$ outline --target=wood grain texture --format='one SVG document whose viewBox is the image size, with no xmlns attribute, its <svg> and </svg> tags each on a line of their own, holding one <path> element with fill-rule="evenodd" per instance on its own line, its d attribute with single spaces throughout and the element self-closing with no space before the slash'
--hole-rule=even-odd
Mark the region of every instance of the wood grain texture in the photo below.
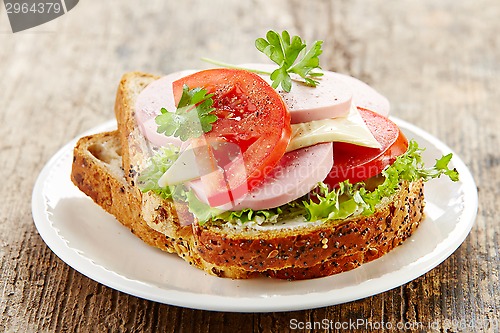
<svg viewBox="0 0 500 333">
<path fill-rule="evenodd" d="M 183 1 L 83 1 L 70 12 L 59 19 L 25 32 L 13 34 L 9 31 L 4 6 L 0 7 L 0 158 L 3 174 L 0 194 L 0 331 L 13 332 L 252 332 L 281 332 L 290 330 L 290 320 L 347 322 L 361 318 L 371 322 L 416 323 L 408 332 L 498 332 L 500 319 L 498 222 L 500 165 L 500 119 L 497 108 L 500 103 L 500 7 L 497 0 L 459 1 L 405 0 L 388 3 L 381 0 L 363 1 L 218 1 L 187 0 Z M 137 70 L 155 73 L 167 73 L 179 69 L 204 67 L 198 58 L 205 56 L 236 63 L 265 60 L 253 49 L 253 40 L 269 29 L 290 29 L 307 40 L 324 39 L 323 67 L 351 74 L 367 81 L 391 100 L 393 114 L 426 130 L 444 141 L 462 157 L 473 173 L 479 189 L 480 206 L 477 221 L 468 238 L 452 256 L 430 272 L 403 286 L 369 298 L 336 306 L 287 313 L 245 314 L 214 312 L 186 309 L 143 300 L 108 288 L 83 276 L 58 259 L 42 241 L 33 224 L 30 202 L 33 185 L 42 167 L 57 149 L 79 133 L 113 117 L 113 106 L 116 87 L 123 72 Z M 363 326 L 357 330 L 349 328 L 345 332 L 398 331 L 387 329 L 374 330 Z M 463 329 L 453 323 L 462 321 L 476 326 Z"/>
</svg>

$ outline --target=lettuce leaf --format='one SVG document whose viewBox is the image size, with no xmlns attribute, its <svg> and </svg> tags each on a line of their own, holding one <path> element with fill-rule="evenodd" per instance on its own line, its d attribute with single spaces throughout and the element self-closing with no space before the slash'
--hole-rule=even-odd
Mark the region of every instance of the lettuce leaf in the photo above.
<svg viewBox="0 0 500 333">
<path fill-rule="evenodd" d="M 322 221 L 344 219 L 358 212 L 368 216 L 374 213 L 376 205 L 385 197 L 389 197 L 395 194 L 398 190 L 402 181 L 407 181 L 411 182 L 421 179 L 425 181 L 445 175 L 449 177 L 452 181 L 458 181 L 459 175 L 456 169 L 449 169 L 448 165 L 452 157 L 452 154 L 448 154 L 437 160 L 434 166 L 430 168 L 425 168 L 423 163 L 422 154 L 423 150 L 418 145 L 416 141 L 410 140 L 407 152 L 397 158 L 394 163 L 383 170 L 384 181 L 374 191 L 368 191 L 363 182 L 354 184 L 350 184 L 348 180 L 340 183 L 338 188 L 330 191 L 327 186 L 321 183 L 318 185 L 319 191 L 308 202 L 304 201 L 304 205 L 306 210 L 306 219 L 309 221 L 324 220 Z"/>
<path fill-rule="evenodd" d="M 164 199 L 170 199 L 186 201 L 186 197 L 187 193 L 186 189 L 183 185 L 179 185 L 164 187 L 159 186 L 158 181 L 161 177 L 177 159 L 179 155 L 179 149 L 173 145 L 167 145 L 162 147 L 152 156 L 148 162 L 148 166 L 140 173 L 137 179 L 137 184 L 139 188 L 143 193 L 151 191 Z"/>
<path fill-rule="evenodd" d="M 189 211 L 194 215 L 195 215 L 198 220 L 198 222 L 202 225 L 207 221 L 212 219 L 216 216 L 222 213 L 223 211 L 219 209 L 211 207 L 211 206 L 199 200 L 193 190 L 190 190 L 187 194 L 187 199 Z"/>
<path fill-rule="evenodd" d="M 251 221 L 261 224 L 265 222 L 275 223 L 281 220 L 301 215 L 308 221 L 324 221 L 341 220 L 358 213 L 368 216 L 374 213 L 377 206 L 383 198 L 390 197 L 398 191 L 403 181 L 416 181 L 420 179 L 426 181 L 446 175 L 453 181 L 458 181 L 459 175 L 457 171 L 448 167 L 453 154 L 448 154 L 436 160 L 435 165 L 430 168 L 425 168 L 422 156 L 423 149 L 419 147 L 416 141 L 410 140 L 407 151 L 396 159 L 394 163 L 382 171 L 381 183 L 372 190 L 363 182 L 352 184 L 347 180 L 338 184 L 336 188 L 332 190 L 321 181 L 309 195 L 276 208 L 265 210 L 244 209 L 240 211 L 224 211 L 211 207 L 198 199 L 193 191 L 189 191 L 183 186 L 175 186 L 168 188 L 160 188 L 157 181 L 177 158 L 178 150 L 174 147 L 165 147 L 153 156 L 149 165 L 138 178 L 139 186 L 143 192 L 152 191 L 160 195 L 164 198 L 172 198 L 176 200 L 182 200 L 188 203 L 190 212 L 195 215 L 200 224 L 209 223 L 246 223 Z"/>
<path fill-rule="evenodd" d="M 389 197 L 395 194 L 399 189 L 402 181 L 415 181 L 421 179 L 425 181 L 445 175 L 453 181 L 457 181 L 459 176 L 457 171 L 448 167 L 453 154 L 448 154 L 437 160 L 434 166 L 430 168 L 425 168 L 422 157 L 423 150 L 418 145 L 416 141 L 410 140 L 407 152 L 397 158 L 395 162 L 382 171 L 383 181 L 373 190 L 368 190 L 366 185 L 363 181 L 351 185 L 348 180 L 341 183 L 333 191 L 325 184 L 320 182 L 309 197 L 309 200 L 300 199 L 274 209 L 256 211 L 249 209 L 233 212 L 221 212 L 203 203 L 200 203 L 194 194 L 189 202 L 190 207 L 195 203 L 196 209 L 191 210 L 202 224 L 209 220 L 216 223 L 243 223 L 256 220 L 259 225 L 263 221 L 274 223 L 285 217 L 295 216 L 303 213 L 307 221 L 321 221 L 341 220 L 358 213 L 368 216 L 374 213 L 377 206 L 384 197 Z"/>
<path fill-rule="evenodd" d="M 202 225 L 208 221 L 226 223 L 226 222 L 245 223 L 251 221 L 258 221 L 261 223 L 274 220 L 283 212 L 280 207 L 267 210 L 259 210 L 245 209 L 238 211 L 225 211 L 212 207 L 205 203 L 199 200 L 192 190 L 187 193 L 187 198 L 189 211 L 195 215 L 199 223 Z"/>
</svg>

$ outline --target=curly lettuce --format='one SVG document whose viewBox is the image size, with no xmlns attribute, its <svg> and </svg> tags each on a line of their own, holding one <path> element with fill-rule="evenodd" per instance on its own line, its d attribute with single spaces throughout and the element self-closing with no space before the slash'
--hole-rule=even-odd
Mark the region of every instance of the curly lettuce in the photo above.
<svg viewBox="0 0 500 333">
<path fill-rule="evenodd" d="M 421 153 L 422 154 L 423 151 L 414 140 L 411 140 L 407 151 L 396 159 L 394 163 L 383 170 L 384 181 L 372 191 L 367 190 L 364 183 L 360 182 L 355 184 L 350 184 L 348 180 L 340 183 L 338 188 L 330 191 L 326 185 L 321 183 L 318 186 L 317 194 L 307 202 L 303 202 L 306 212 L 306 219 L 309 221 L 324 220 L 322 221 L 344 219 L 358 212 L 366 216 L 368 216 L 374 213 L 377 205 L 385 197 L 389 197 L 395 194 L 398 190 L 402 181 L 416 181 L 420 179 L 426 181 L 446 175 L 453 181 L 459 180 L 459 175 L 456 169 L 450 169 L 448 165 L 452 157 L 451 153 L 438 159 L 433 167 L 425 169 Z"/>
<path fill-rule="evenodd" d="M 420 179 L 426 181 L 446 175 L 453 181 L 457 181 L 459 177 L 457 170 L 448 167 L 452 154 L 446 155 L 437 160 L 434 166 L 430 168 L 425 168 L 422 157 L 423 150 L 419 147 L 416 141 L 411 140 L 407 151 L 396 159 L 394 163 L 382 171 L 383 181 L 374 190 L 369 190 L 364 182 L 352 184 L 347 180 L 338 184 L 336 188 L 332 190 L 325 184 L 320 182 L 309 197 L 299 199 L 279 207 L 267 210 L 257 210 L 248 209 L 232 212 L 224 212 L 199 201 L 194 194 L 188 195 L 188 199 L 190 210 L 202 224 L 210 221 L 216 223 L 244 223 L 252 221 L 260 224 L 264 221 L 274 223 L 283 219 L 286 211 L 286 217 L 303 214 L 306 221 L 324 221 L 341 220 L 356 214 L 361 214 L 368 216 L 374 213 L 377 206 L 383 198 L 390 197 L 398 191 L 402 181 L 416 181 Z"/>
<path fill-rule="evenodd" d="M 265 210 L 254 210 L 249 208 L 238 211 L 225 211 L 212 207 L 205 203 L 199 200 L 192 190 L 187 193 L 187 199 L 189 211 L 195 215 L 200 224 L 204 224 L 208 221 L 224 223 L 229 222 L 234 222 L 245 223 L 251 221 L 255 221 L 259 223 L 275 221 L 279 215 L 283 213 L 283 211 L 281 207 Z"/>
<path fill-rule="evenodd" d="M 167 145 L 160 148 L 149 160 L 146 168 L 141 172 L 137 178 L 137 184 L 139 188 L 143 193 L 151 191 L 164 199 L 170 199 L 186 201 L 186 190 L 184 186 L 180 185 L 162 187 L 157 183 L 161 177 L 171 166 L 177 159 L 179 155 L 179 148 L 173 145 Z"/>
<path fill-rule="evenodd" d="M 356 214 L 361 214 L 368 216 L 374 213 L 378 204 L 385 198 L 392 197 L 399 189 L 403 181 L 413 182 L 419 180 L 427 181 L 445 175 L 455 182 L 460 178 L 456 169 L 450 169 L 448 165 L 452 157 L 451 153 L 437 159 L 433 167 L 425 168 L 422 156 L 423 149 L 419 147 L 416 141 L 411 140 L 405 153 L 396 158 L 395 162 L 382 171 L 381 183 L 373 189 L 364 182 L 352 184 L 347 180 L 338 184 L 333 190 L 321 181 L 309 195 L 291 202 L 279 207 L 265 210 L 244 209 L 239 211 L 225 211 L 212 207 L 198 199 L 193 191 L 187 191 L 185 187 L 180 185 L 163 188 L 158 185 L 158 180 L 177 158 L 179 153 L 176 147 L 164 147 L 152 157 L 149 165 L 138 178 L 139 186 L 143 192 L 152 191 L 166 199 L 182 200 L 188 203 L 189 209 L 196 217 L 200 224 L 209 223 L 246 223 L 251 221 L 260 224 L 265 223 L 275 223 L 287 218 L 303 215 L 306 221 L 324 221 L 341 220 Z"/>
</svg>

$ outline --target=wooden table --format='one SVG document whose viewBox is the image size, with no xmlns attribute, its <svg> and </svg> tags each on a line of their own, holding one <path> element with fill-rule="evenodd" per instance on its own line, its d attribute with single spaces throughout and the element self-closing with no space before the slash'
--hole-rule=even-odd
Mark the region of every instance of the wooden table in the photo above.
<svg viewBox="0 0 500 333">
<path fill-rule="evenodd" d="M 289 330 L 291 319 L 304 322 L 327 320 L 341 323 L 363 318 L 374 323 L 410 323 L 408 331 L 457 332 L 498 332 L 500 318 L 498 221 L 500 165 L 500 120 L 498 108 L 500 101 L 500 8 L 497 0 L 463 1 L 401 1 L 388 3 L 382 0 L 364 1 L 209 1 L 83 1 L 61 18 L 29 31 L 14 34 L 10 32 L 3 6 L 0 10 L 0 156 L 3 177 L 0 188 L 0 332 L 86 332 L 179 331 L 276 332 Z M 122 73 L 133 70 L 160 73 L 205 66 L 198 58 L 211 57 L 234 63 L 266 60 L 254 50 L 253 41 L 270 29 L 287 29 L 309 40 L 324 39 L 323 67 L 350 74 L 365 80 L 390 99 L 393 114 L 422 128 L 444 141 L 462 157 L 473 173 L 479 190 L 480 211 L 471 233 L 459 249 L 438 267 L 409 283 L 376 296 L 341 305 L 288 313 L 247 314 L 212 312 L 182 308 L 143 300 L 108 288 L 80 274 L 55 256 L 38 235 L 31 214 L 31 193 L 36 177 L 46 162 L 61 146 L 80 133 L 112 118 L 115 90 Z M 460 321 L 473 326 L 461 330 Z M 356 331 L 372 331 L 365 326 Z"/>
</svg>

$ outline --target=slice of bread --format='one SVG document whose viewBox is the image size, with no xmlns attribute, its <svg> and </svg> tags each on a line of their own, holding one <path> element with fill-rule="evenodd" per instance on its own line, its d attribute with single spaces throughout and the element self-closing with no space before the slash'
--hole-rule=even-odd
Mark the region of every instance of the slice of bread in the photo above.
<svg viewBox="0 0 500 333">
<path fill-rule="evenodd" d="M 191 264 L 211 274 L 223 277 L 238 278 L 248 278 L 253 273 L 237 267 L 221 269 L 215 265 L 207 262 L 201 258 L 196 250 L 196 245 L 191 226 L 176 228 L 177 232 L 174 237 L 167 236 L 149 227 L 142 216 L 142 204 L 141 193 L 135 187 L 128 184 L 122 168 L 122 150 L 119 138 L 118 131 L 97 134 L 81 138 L 74 149 L 74 156 L 72 168 L 71 179 L 78 188 L 92 199 L 107 212 L 115 216 L 118 221 L 131 230 L 131 232 L 148 244 L 170 253 L 175 253 Z M 167 201 L 161 213 L 169 216 L 175 225 L 177 216 L 175 211 L 171 210 L 171 205 Z"/>
<path fill-rule="evenodd" d="M 135 99 L 145 87 L 159 77 L 137 72 L 124 75 L 118 88 L 115 109 L 119 131 L 99 134 L 81 139 L 75 147 L 72 180 L 86 194 L 144 241 L 167 252 L 176 253 L 191 264 L 217 276 L 236 278 L 247 278 L 258 274 L 287 279 L 306 279 L 330 275 L 355 268 L 363 263 L 376 259 L 402 243 L 416 229 L 423 217 L 423 182 L 403 183 L 399 192 L 379 205 L 375 214 L 369 217 L 357 216 L 346 220 L 321 223 L 306 222 L 293 227 L 261 229 L 247 228 L 235 228 L 231 226 L 207 223 L 202 226 L 195 222 L 189 226 L 181 226 L 177 214 L 190 214 L 185 206 L 174 206 L 170 200 L 164 200 L 152 193 L 141 193 L 136 184 L 136 177 L 145 166 L 152 152 L 148 142 L 141 133 L 135 119 Z"/>
</svg>

